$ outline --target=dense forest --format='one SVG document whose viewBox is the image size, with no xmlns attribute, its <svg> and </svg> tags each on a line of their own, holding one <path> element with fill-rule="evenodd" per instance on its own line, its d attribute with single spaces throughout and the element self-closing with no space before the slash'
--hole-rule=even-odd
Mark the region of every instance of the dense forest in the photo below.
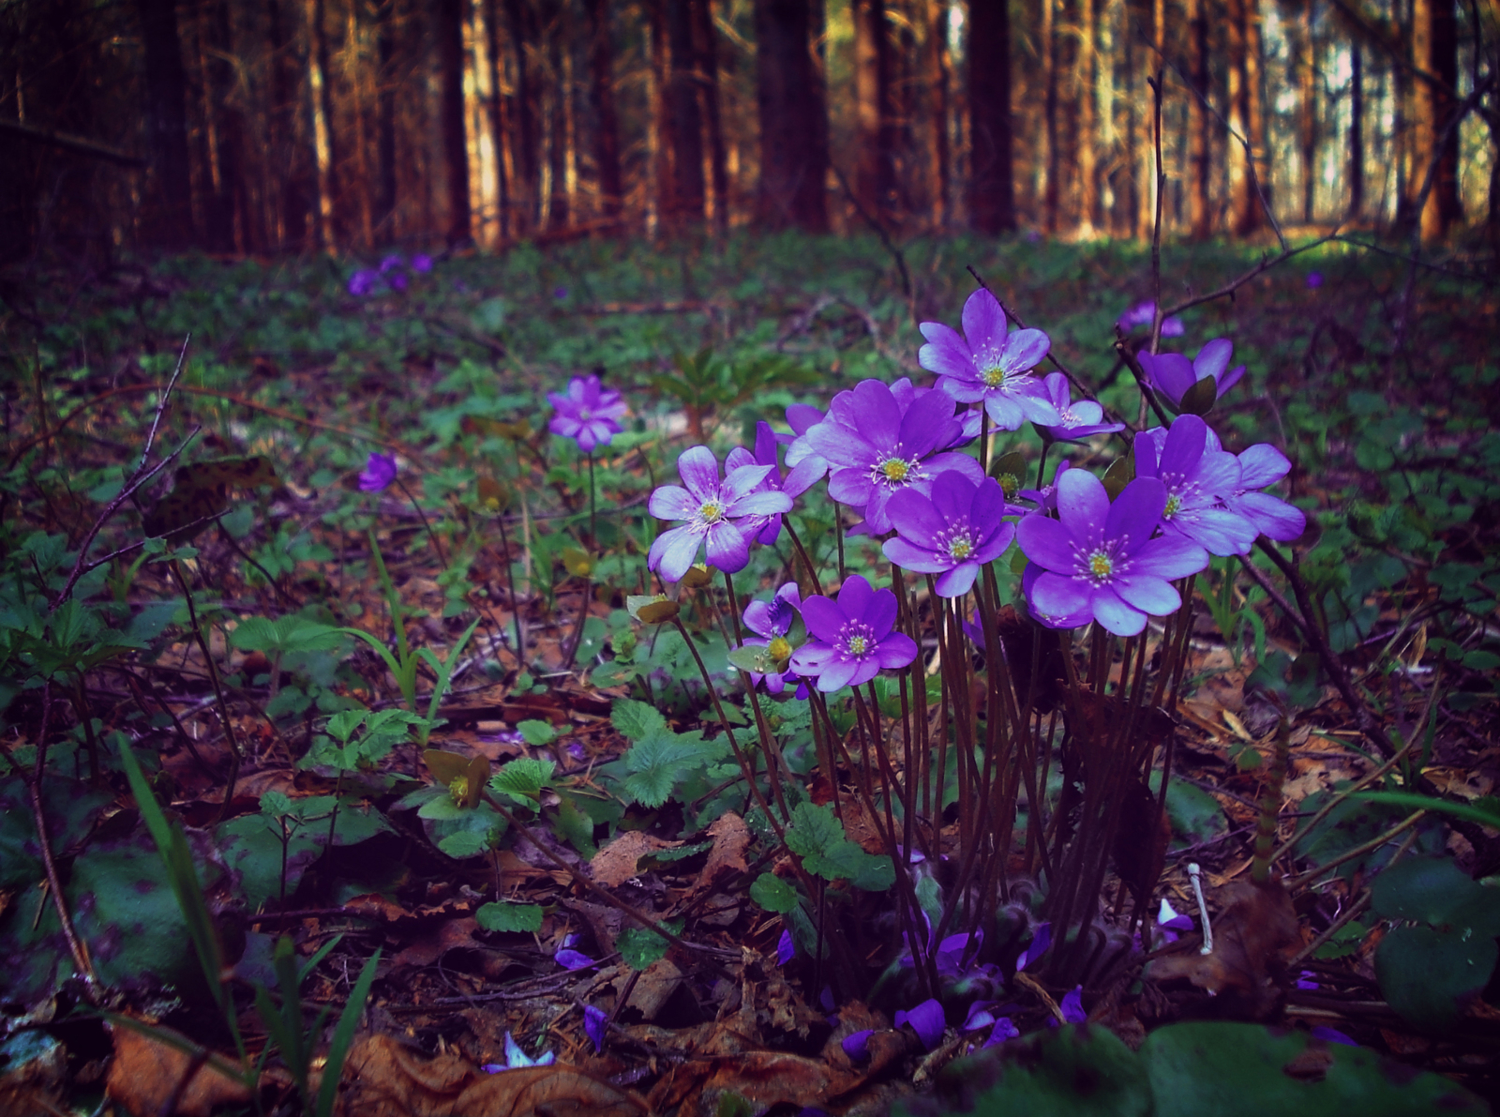
<svg viewBox="0 0 1500 1117">
<path fill-rule="evenodd" d="M 1196 239 L 1251 235 L 1277 223 L 1416 228 L 1430 241 L 1456 226 L 1497 224 L 1496 16 L 1495 0 L 971 0 L 263 0 L 12 0 L 0 9 L 0 252 L 12 260 L 46 248 L 102 261 L 136 248 L 264 255 L 293 251 L 357 252 L 384 245 L 496 247 L 606 232 L 658 235 L 746 226 L 827 231 L 1029 231 L 1078 237 L 1149 237 L 1157 208 L 1159 148 L 1164 228 Z"/>
</svg>

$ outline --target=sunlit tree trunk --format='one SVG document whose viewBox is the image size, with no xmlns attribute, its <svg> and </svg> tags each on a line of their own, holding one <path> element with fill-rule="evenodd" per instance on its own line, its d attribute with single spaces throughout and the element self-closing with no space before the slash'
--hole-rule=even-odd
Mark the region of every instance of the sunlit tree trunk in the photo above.
<svg viewBox="0 0 1500 1117">
<path fill-rule="evenodd" d="M 325 0 L 309 0 L 306 13 L 311 48 L 308 68 L 311 91 L 314 147 L 317 170 L 318 205 L 318 245 L 329 252 L 335 250 L 343 236 L 338 211 L 340 202 L 339 161 L 340 147 L 336 133 L 330 84 L 330 49 L 327 35 Z"/>
<path fill-rule="evenodd" d="M 535 17 L 530 0 L 504 0 L 507 24 L 515 62 L 515 98 L 518 159 L 514 184 L 516 233 L 536 228 L 540 196 L 535 74 L 527 54 L 536 41 Z"/>
<path fill-rule="evenodd" d="M 149 169 L 147 217 L 144 223 L 148 242 L 170 251 L 181 251 L 196 242 L 192 206 L 190 161 L 186 114 L 186 79 L 174 0 L 137 0 L 145 67 L 145 111 Z"/>
<path fill-rule="evenodd" d="M 1349 191 L 1347 220 L 1356 222 L 1360 220 L 1364 206 L 1364 171 L 1365 155 L 1363 126 L 1364 98 L 1362 52 L 1360 44 L 1356 41 L 1351 44 L 1350 129 L 1348 143 L 1348 175 Z"/>
<path fill-rule="evenodd" d="M 730 212 L 729 185 L 720 101 L 717 36 L 712 13 L 712 0 L 689 0 L 694 52 L 697 59 L 698 88 L 708 143 L 709 181 L 712 193 L 713 221 L 716 234 L 722 236 L 728 231 Z"/>
<path fill-rule="evenodd" d="M 1189 75 L 1192 88 L 1188 96 L 1189 144 L 1189 176 L 1188 189 L 1189 233 L 1194 240 L 1205 240 L 1212 235 L 1213 214 L 1211 199 L 1213 118 L 1208 108 L 1210 61 L 1210 46 L 1208 0 L 1187 0 L 1187 30 L 1190 48 Z"/>
<path fill-rule="evenodd" d="M 1248 235 L 1260 227 L 1262 212 L 1256 188 L 1268 193 L 1268 186 L 1254 160 L 1263 142 L 1261 126 L 1259 0 L 1230 0 L 1228 11 L 1229 55 L 1229 122 L 1232 134 L 1228 139 L 1230 226 L 1237 235 Z"/>
<path fill-rule="evenodd" d="M 828 166 L 827 129 L 820 76 L 814 64 L 812 41 L 815 11 L 809 0 L 754 0 L 760 163 L 757 212 L 759 224 L 769 229 L 797 228 L 814 233 L 827 232 L 828 222 L 824 181 Z"/>
<path fill-rule="evenodd" d="M 395 214 L 398 196 L 398 180 L 396 162 L 396 88 L 395 62 L 396 54 L 395 0 L 384 0 L 375 7 L 378 69 L 376 75 L 376 136 L 378 184 L 373 218 L 377 242 L 388 242 L 395 237 Z"/>
<path fill-rule="evenodd" d="M 602 216 L 616 219 L 622 212 L 624 190 L 620 150 L 619 127 L 614 95 L 613 50 L 608 0 L 585 0 L 590 39 L 590 74 L 589 97 L 595 120 L 594 153 L 597 170 Z"/>
<path fill-rule="evenodd" d="M 486 56 L 490 94 L 486 108 L 488 116 L 495 163 L 497 223 L 498 237 L 502 246 L 511 238 L 511 208 L 509 164 L 510 157 L 507 123 L 507 103 L 502 88 L 503 71 L 499 30 L 500 14 L 496 0 L 484 0 L 484 16 Z"/>
<path fill-rule="evenodd" d="M 854 25 L 856 122 L 857 126 L 857 156 L 854 187 L 861 204 L 871 214 L 891 209 L 895 195 L 894 166 L 894 125 L 891 101 L 891 54 L 887 24 L 885 0 L 851 0 Z"/>
<path fill-rule="evenodd" d="M 970 123 L 970 168 L 968 201 L 969 221 L 977 231 L 993 235 L 1016 229 L 1011 104 L 1011 37 L 1008 7 L 1005 0 L 971 0 L 967 25 L 967 95 Z"/>
<path fill-rule="evenodd" d="M 941 0 L 923 0 L 923 22 L 925 35 L 923 55 L 927 148 L 929 176 L 928 193 L 932 225 L 945 230 L 949 222 L 951 160 L 949 132 L 951 89 L 951 69 L 947 42 L 948 6 Z"/>
<path fill-rule="evenodd" d="M 1097 159 L 1098 153 L 1097 60 L 1097 15 L 1094 0 L 1077 0 L 1078 10 L 1077 53 L 1075 64 L 1077 119 L 1077 199 L 1078 231 L 1081 236 L 1091 238 L 1097 234 L 1098 204 Z"/>
<path fill-rule="evenodd" d="M 1044 103 L 1045 182 L 1043 197 L 1043 224 L 1047 232 L 1054 233 L 1059 229 L 1060 181 L 1062 167 L 1059 121 L 1059 63 L 1060 45 L 1056 23 L 1059 0 L 1041 0 L 1040 48 L 1043 53 L 1044 83 Z"/>
<path fill-rule="evenodd" d="M 448 205 L 447 242 L 450 247 L 468 244 L 472 239 L 467 141 L 465 128 L 463 83 L 464 71 L 463 29 L 465 0 L 437 0 L 436 23 L 440 71 L 441 102 L 440 111 Z"/>
<path fill-rule="evenodd" d="M 1317 107 L 1317 51 L 1314 33 L 1314 0 L 1307 0 L 1301 14 L 1299 33 L 1301 50 L 1297 65 L 1299 104 L 1298 130 L 1303 179 L 1303 221 L 1309 224 L 1314 220 L 1317 173 L 1316 163 L 1318 132 Z"/>
</svg>

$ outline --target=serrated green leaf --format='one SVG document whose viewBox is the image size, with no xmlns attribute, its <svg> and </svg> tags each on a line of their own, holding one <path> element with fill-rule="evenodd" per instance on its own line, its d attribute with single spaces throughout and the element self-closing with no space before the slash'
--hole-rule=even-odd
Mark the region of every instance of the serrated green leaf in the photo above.
<svg viewBox="0 0 1500 1117">
<path fill-rule="evenodd" d="M 613 726 L 632 741 L 641 741 L 651 736 L 667 732 L 668 727 L 665 717 L 654 707 L 640 701 L 629 699 L 618 699 L 613 705 L 611 719 Z"/>
<path fill-rule="evenodd" d="M 670 944 L 661 935 L 639 926 L 633 926 L 623 929 L 616 940 L 616 946 L 622 957 L 633 970 L 644 970 L 665 955 Z M 680 934 L 685 922 L 679 919 L 662 922 L 661 927 L 675 935 Z"/>
<path fill-rule="evenodd" d="M 462 831 L 444 836 L 437 844 L 439 849 L 447 856 L 459 860 L 474 856 L 488 849 L 489 844 L 484 833 L 472 831 Z"/>
<path fill-rule="evenodd" d="M 526 743 L 535 746 L 544 746 L 556 740 L 558 735 L 551 725 L 547 722 L 535 719 L 528 719 L 517 723 L 516 728 L 521 734 Z"/>
<path fill-rule="evenodd" d="M 544 915 L 542 906 L 534 904 L 506 903 L 492 903 L 483 904 L 475 913 L 476 921 L 481 929 L 494 932 L 535 932 L 540 930 Z"/>
<path fill-rule="evenodd" d="M 766 911 L 778 914 L 786 914 L 796 907 L 797 897 L 795 889 L 771 873 L 766 872 L 759 875 L 750 888 L 749 893 L 752 900 Z"/>
<path fill-rule="evenodd" d="M 555 762 L 549 759 L 521 758 L 507 763 L 490 780 L 491 788 L 524 803 L 533 803 L 539 798 L 541 790 L 548 785 L 555 769 Z"/>
<path fill-rule="evenodd" d="M 792 814 L 792 825 L 786 830 L 786 843 L 793 852 L 803 857 L 823 854 L 838 842 L 847 840 L 842 826 L 828 805 L 819 806 L 805 802 L 797 805 Z"/>
<path fill-rule="evenodd" d="M 675 767 L 664 766 L 631 773 L 620 786 L 626 797 L 633 801 L 649 808 L 660 807 L 670 798 L 675 784 Z"/>
</svg>

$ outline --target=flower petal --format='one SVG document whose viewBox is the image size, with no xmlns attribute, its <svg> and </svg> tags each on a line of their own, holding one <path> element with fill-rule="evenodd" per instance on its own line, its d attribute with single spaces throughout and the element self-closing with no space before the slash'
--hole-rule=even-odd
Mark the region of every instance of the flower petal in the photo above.
<svg viewBox="0 0 1500 1117">
<path fill-rule="evenodd" d="M 1104 529 L 1110 513 L 1109 499 L 1102 483 L 1092 473 L 1082 469 L 1070 469 L 1056 479 L 1057 504 L 1061 522 L 1076 539 L 1092 541 Z M 1162 504 L 1166 500 L 1163 493 Z"/>
<path fill-rule="evenodd" d="M 706 556 L 709 565 L 727 573 L 734 573 L 744 568 L 749 562 L 749 540 L 736 524 L 724 522 L 712 526 L 707 534 Z"/>
<path fill-rule="evenodd" d="M 885 541 L 881 547 L 886 560 L 903 569 L 917 573 L 942 573 L 952 567 L 952 560 L 933 551 L 923 549 L 914 545 L 904 537 L 899 536 Z"/>
<path fill-rule="evenodd" d="M 1206 568 L 1208 564 L 1208 553 L 1204 548 L 1183 536 L 1174 534 L 1169 534 L 1150 541 L 1131 556 L 1129 572 L 1133 575 L 1149 574 L 1170 580 L 1189 576 Z"/>
<path fill-rule="evenodd" d="M 692 565 L 703 539 L 703 534 L 686 525 L 666 531 L 654 541 L 648 556 L 648 567 L 658 573 L 666 582 L 678 582 Z"/>
<path fill-rule="evenodd" d="M 1137 477 L 1126 486 L 1109 510 L 1106 520 L 1105 536 L 1114 539 L 1123 539 L 1123 549 L 1126 554 L 1135 552 L 1150 538 L 1161 517 L 1167 498 L 1166 488 L 1157 479 Z M 1093 477 L 1082 470 L 1070 470 L 1064 477 L 1064 483 L 1076 475 Z"/>
<path fill-rule="evenodd" d="M 846 617 L 851 619 L 862 618 L 875 595 L 874 589 L 863 576 L 853 575 L 846 580 L 840 589 L 838 597 L 838 607 Z"/>
<path fill-rule="evenodd" d="M 874 656 L 880 667 L 888 669 L 897 669 L 907 666 L 916 658 L 919 649 L 911 638 L 901 633 L 890 633 L 881 639 Z"/>
<path fill-rule="evenodd" d="M 1181 596 L 1165 579 L 1148 575 L 1125 574 L 1112 579 L 1111 585 L 1122 600 L 1131 607 L 1154 616 L 1168 616 L 1181 607 Z"/>
<path fill-rule="evenodd" d="M 802 614 L 808 631 L 819 640 L 832 644 L 836 641 L 843 627 L 849 619 L 842 608 L 825 596 L 812 595 L 802 603 Z"/>
<path fill-rule="evenodd" d="M 934 585 L 938 596 L 948 598 L 960 597 L 971 589 L 979 571 L 979 562 L 969 561 L 956 566 L 940 577 Z"/>
<path fill-rule="evenodd" d="M 701 501 L 717 498 L 719 490 L 719 469 L 717 459 L 707 446 L 695 446 L 683 452 L 678 458 L 677 467 L 681 479 L 685 488 Z"/>
<path fill-rule="evenodd" d="M 1028 601 L 1035 614 L 1056 617 L 1068 617 L 1086 612 L 1090 609 L 1091 597 L 1090 590 L 1078 581 L 1056 573 L 1044 572 L 1033 582 L 1028 594 Z"/>
<path fill-rule="evenodd" d="M 1094 591 L 1092 602 L 1094 618 L 1106 630 L 1118 636 L 1137 636 L 1146 627 L 1146 614 L 1129 606 L 1107 586 Z"/>
<path fill-rule="evenodd" d="M 994 294 L 986 288 L 978 288 L 967 298 L 961 314 L 963 332 L 981 367 L 988 367 L 985 362 L 991 358 L 997 359 L 1007 338 L 1008 324 L 1005 314 Z"/>
<path fill-rule="evenodd" d="M 1081 561 L 1079 545 L 1073 534 L 1061 523 L 1039 513 L 1033 513 L 1023 518 L 1017 526 L 1016 535 L 1021 549 L 1029 559 L 1047 570 L 1070 574 L 1079 568 Z"/>
<path fill-rule="evenodd" d="M 1263 489 L 1280 480 L 1290 471 L 1291 463 L 1279 449 L 1267 443 L 1251 445 L 1238 456 L 1241 469 L 1240 486 L 1250 490 Z"/>
<path fill-rule="evenodd" d="M 648 510 L 653 517 L 663 520 L 690 520 L 698 513 L 702 502 L 696 499 L 684 487 L 673 485 L 664 485 L 654 491 L 648 503 Z"/>
</svg>

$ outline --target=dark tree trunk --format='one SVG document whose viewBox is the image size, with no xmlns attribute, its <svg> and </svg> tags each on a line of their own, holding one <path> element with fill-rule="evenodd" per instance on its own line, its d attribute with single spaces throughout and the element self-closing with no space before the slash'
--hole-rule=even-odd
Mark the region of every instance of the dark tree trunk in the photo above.
<svg viewBox="0 0 1500 1117">
<path fill-rule="evenodd" d="M 870 213 L 891 212 L 896 202 L 894 163 L 895 136 L 894 115 L 891 100 L 892 62 L 885 0 L 852 0 L 855 35 L 855 70 L 856 114 L 858 127 L 855 190 L 861 204 Z"/>
<path fill-rule="evenodd" d="M 235 77 L 232 60 L 235 56 L 228 3 L 218 0 L 203 13 L 205 42 L 205 79 L 208 107 L 215 136 L 213 147 L 212 189 L 205 212 L 206 245 L 212 251 L 227 252 L 265 250 L 252 235 L 244 177 L 243 138 L 245 131 L 243 113 L 234 95 Z"/>
<path fill-rule="evenodd" d="M 180 251 L 196 243 L 192 206 L 191 177 L 186 116 L 186 81 L 174 0 L 136 0 L 141 24 L 145 68 L 146 124 L 150 172 L 145 230 L 147 241 L 169 251 Z"/>
<path fill-rule="evenodd" d="M 1044 79 L 1045 87 L 1043 107 L 1046 157 L 1045 186 L 1043 203 L 1044 227 L 1048 233 L 1055 233 L 1059 229 L 1060 189 L 1063 166 L 1059 120 L 1059 65 L 1061 49 L 1056 22 L 1059 0 L 1042 0 L 1041 44 L 1043 52 Z"/>
<path fill-rule="evenodd" d="M 1356 42 L 1351 45 L 1351 94 L 1350 109 L 1351 119 L 1348 146 L 1348 167 L 1349 191 L 1348 220 L 1356 222 L 1361 218 L 1364 201 L 1364 169 L 1365 157 L 1363 127 L 1363 101 L 1364 97 L 1361 46 Z"/>
<path fill-rule="evenodd" d="M 720 108 L 717 39 L 712 13 L 712 0 L 689 0 L 695 53 L 698 60 L 699 91 L 709 146 L 708 157 L 713 204 L 713 221 L 715 233 L 720 236 L 726 234 L 729 223 L 729 189 L 724 138 Z"/>
<path fill-rule="evenodd" d="M 393 239 L 395 233 L 394 222 L 398 196 L 398 181 L 396 163 L 396 84 L 394 70 L 396 39 L 394 24 L 394 11 L 396 0 L 384 0 L 375 7 L 377 34 L 376 121 L 377 171 L 378 178 L 375 219 L 377 240 L 387 242 Z"/>
<path fill-rule="evenodd" d="M 516 113 L 515 122 L 518 134 L 518 162 L 515 185 L 517 233 L 536 226 L 540 197 L 537 118 L 535 108 L 535 82 L 528 58 L 528 47 L 536 41 L 535 16 L 528 0 L 503 0 L 516 66 L 515 99 Z"/>
<path fill-rule="evenodd" d="M 662 217 L 669 227 L 676 228 L 702 221 L 705 208 L 705 186 L 703 172 L 702 122 L 699 108 L 689 0 L 663 0 L 668 55 L 664 91 L 664 149 L 668 170 L 668 181 L 662 204 Z"/>
<path fill-rule="evenodd" d="M 968 19 L 967 82 L 971 137 L 971 165 L 968 204 L 971 225 L 978 231 L 992 235 L 1016 229 L 1012 147 L 1010 29 L 1006 0 L 972 0 Z"/>
<path fill-rule="evenodd" d="M 950 198 L 950 154 L 949 125 L 951 90 L 951 72 L 947 43 L 947 6 L 935 0 L 925 0 L 925 85 L 927 96 L 930 183 L 929 194 L 933 226 L 946 230 L 949 222 Z"/>
<path fill-rule="evenodd" d="M 316 193 L 315 166 L 310 160 L 312 146 L 305 142 L 304 116 L 299 110 L 300 71 L 294 37 L 288 34 L 287 17 L 279 0 L 267 0 L 268 34 L 272 50 L 272 73 L 271 146 L 273 191 L 278 195 L 279 247 L 305 250 L 310 247 L 310 210 Z"/>
<path fill-rule="evenodd" d="M 769 229 L 798 228 L 815 234 L 828 231 L 828 223 L 824 182 L 828 166 L 827 127 L 820 75 L 814 65 L 811 34 L 822 11 L 807 0 L 754 0 L 757 53 L 757 101 L 761 168 L 758 197 L 758 221 Z"/>
<path fill-rule="evenodd" d="M 463 79 L 464 59 L 463 42 L 464 0 L 438 0 L 436 29 L 439 53 L 441 89 L 441 127 L 448 194 L 448 221 L 447 242 L 450 247 L 468 244 L 472 241 L 468 158 L 464 114 Z"/>
<path fill-rule="evenodd" d="M 324 248 L 334 248 L 345 240 L 345 224 L 342 211 L 341 166 L 342 142 L 337 131 L 333 106 L 331 52 L 326 26 L 326 0 L 313 0 L 310 16 L 317 77 L 318 110 L 323 122 L 326 144 L 326 164 L 322 169 L 320 191 L 321 238 Z"/>
<path fill-rule="evenodd" d="M 1458 88 L 1458 27 L 1455 0 L 1433 0 L 1431 62 L 1431 72 L 1446 85 L 1447 89 L 1434 89 L 1434 123 L 1435 139 L 1439 146 L 1434 192 L 1437 196 L 1443 232 L 1464 216 L 1459 187 L 1459 136 L 1457 127 L 1451 127 L 1458 110 L 1457 102 L 1449 91 Z"/>
<path fill-rule="evenodd" d="M 1192 89 L 1189 95 L 1189 158 L 1190 170 L 1189 193 L 1189 227 L 1191 238 L 1205 241 L 1212 233 L 1212 213 L 1210 189 L 1212 172 L 1212 130 L 1214 122 L 1207 103 L 1209 92 L 1210 41 L 1207 9 L 1209 0 L 1188 0 L 1187 11 L 1190 42 L 1190 78 Z"/>
<path fill-rule="evenodd" d="M 568 40 L 565 8 L 560 4 L 554 12 L 547 29 L 549 63 L 553 78 L 549 117 L 548 171 L 549 187 L 546 222 L 548 229 L 554 231 L 566 229 L 571 222 L 571 205 L 567 172 L 571 134 L 569 126 L 569 100 L 572 95 L 570 65 L 565 61 L 564 52 Z"/>
<path fill-rule="evenodd" d="M 1316 161 L 1318 132 L 1317 109 L 1317 49 L 1314 34 L 1314 0 L 1307 0 L 1301 18 L 1301 33 L 1303 56 L 1297 68 L 1299 91 L 1299 133 L 1303 179 L 1303 221 L 1310 224 L 1314 219 L 1316 184 Z"/>
<path fill-rule="evenodd" d="M 613 48 L 608 0 L 585 0 L 590 36 L 590 103 L 595 119 L 595 154 L 602 214 L 607 218 L 618 218 L 622 212 L 624 192 L 618 120 L 615 104 L 613 77 Z"/>
</svg>

